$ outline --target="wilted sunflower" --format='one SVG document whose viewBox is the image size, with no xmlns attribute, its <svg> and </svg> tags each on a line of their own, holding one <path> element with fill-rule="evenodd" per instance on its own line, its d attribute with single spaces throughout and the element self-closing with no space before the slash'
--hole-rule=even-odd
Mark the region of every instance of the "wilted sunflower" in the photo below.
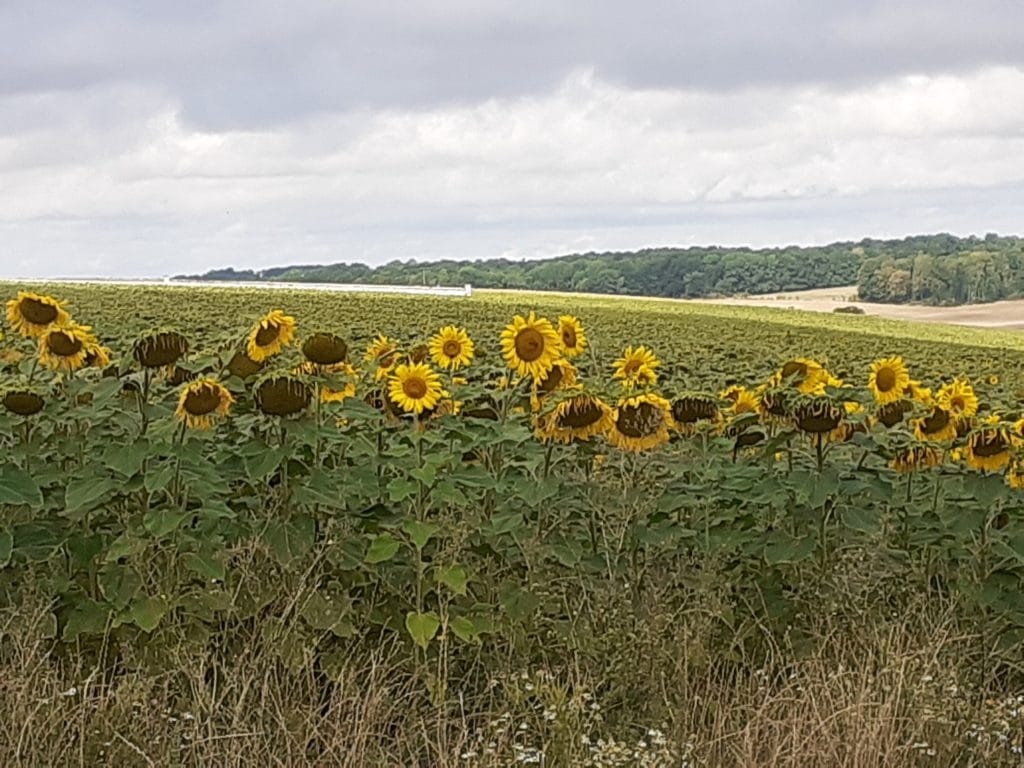
<svg viewBox="0 0 1024 768">
<path fill-rule="evenodd" d="M 825 387 L 829 382 L 830 376 L 821 364 L 812 359 L 799 357 L 785 363 L 772 377 L 769 382 L 772 387 L 793 387 L 803 394 L 823 394 Z"/>
<path fill-rule="evenodd" d="M 212 428 L 216 416 L 225 417 L 235 400 L 230 392 L 221 384 L 212 378 L 204 378 L 187 384 L 182 388 L 175 414 L 179 420 L 185 422 L 188 428 L 206 430 Z"/>
<path fill-rule="evenodd" d="M 553 392 L 572 388 L 576 385 L 577 377 L 577 369 L 572 363 L 565 359 L 559 359 L 541 380 L 535 382 L 531 398 L 531 404 L 534 411 L 539 409 L 541 400 Z"/>
<path fill-rule="evenodd" d="M 419 415 L 425 410 L 433 409 L 444 394 L 438 374 L 426 364 L 401 364 L 396 367 L 390 382 L 388 391 L 391 400 L 405 412 Z"/>
<path fill-rule="evenodd" d="M 792 390 L 780 387 L 768 387 L 760 390 L 758 394 L 759 402 L 758 411 L 765 422 L 772 423 L 788 423 L 791 416 L 791 408 L 796 396 Z"/>
<path fill-rule="evenodd" d="M 622 398 L 614 412 L 612 424 L 607 433 L 608 441 L 620 449 L 637 452 L 651 449 L 668 441 L 670 437 L 669 429 L 674 426 L 671 411 L 671 404 L 664 398 L 652 393 Z"/>
<path fill-rule="evenodd" d="M 971 385 L 965 381 L 958 379 L 950 383 L 942 386 L 938 392 L 936 398 L 938 405 L 948 412 L 955 420 L 973 416 L 977 413 L 979 401 Z"/>
<path fill-rule="evenodd" d="M 357 389 L 358 372 L 351 364 L 344 362 L 331 365 L 318 365 L 308 361 L 296 367 L 295 372 L 302 375 L 325 377 L 329 380 L 329 384 L 320 384 L 319 389 L 321 402 L 341 402 L 356 395 Z M 340 389 L 335 386 L 335 379 L 344 379 L 344 386 Z"/>
<path fill-rule="evenodd" d="M 1014 489 L 1020 489 L 1024 488 L 1024 457 L 1019 456 L 1014 458 L 1007 472 L 1006 479 L 1009 486 Z"/>
<path fill-rule="evenodd" d="M 87 345 L 86 352 L 86 357 L 84 361 L 84 367 L 101 369 L 105 368 L 110 364 L 111 358 L 111 353 L 109 349 L 101 345 L 97 342 L 93 342 Z"/>
<path fill-rule="evenodd" d="M 286 345 L 290 343 L 295 336 L 296 324 L 295 318 L 287 315 L 281 310 L 274 310 L 259 320 L 249 333 L 246 350 L 248 355 L 253 361 L 260 362 L 280 353 Z"/>
<path fill-rule="evenodd" d="M 892 428 L 903 421 L 906 415 L 914 410 L 914 406 L 912 402 L 906 399 L 900 399 L 881 406 L 876 410 L 875 416 L 875 420 L 888 428 Z"/>
<path fill-rule="evenodd" d="M 574 441 L 586 441 L 595 436 L 604 434 L 611 428 L 613 419 L 612 409 L 598 397 L 587 394 L 576 394 L 560 401 L 551 412 L 542 417 L 538 425 L 537 434 L 542 440 L 568 444 Z"/>
<path fill-rule="evenodd" d="M 453 325 L 449 325 L 441 329 L 430 341 L 429 348 L 432 359 L 441 368 L 449 370 L 456 370 L 463 366 L 469 366 L 474 356 L 474 343 L 466 331 Z"/>
<path fill-rule="evenodd" d="M 138 339 L 133 346 L 133 356 L 139 364 L 146 368 L 160 368 L 174 365 L 187 353 L 189 348 L 188 341 L 181 334 L 174 331 L 153 331 L 145 334 Z"/>
<path fill-rule="evenodd" d="M 246 352 L 241 351 L 234 354 L 228 364 L 228 372 L 232 375 L 242 379 L 249 378 L 261 372 L 264 366 L 264 362 L 257 362 L 251 359 Z"/>
<path fill-rule="evenodd" d="M 25 417 L 34 415 L 43 409 L 45 401 L 41 395 L 29 388 L 16 387 L 4 391 L 0 398 L 0 402 L 7 411 L 16 415 Z"/>
<path fill-rule="evenodd" d="M 845 416 L 845 408 L 829 396 L 803 396 L 794 402 L 792 409 L 793 422 L 798 429 L 808 434 L 821 435 L 833 433 L 841 424 Z"/>
<path fill-rule="evenodd" d="M 583 326 L 575 316 L 567 315 L 559 316 L 558 329 L 562 342 L 564 356 L 574 358 L 582 354 L 586 349 L 588 342 Z"/>
<path fill-rule="evenodd" d="M 302 345 L 302 352 L 308 362 L 321 366 L 331 366 L 341 363 L 347 359 L 348 347 L 344 339 L 337 335 L 328 333 L 316 333 L 309 337 Z"/>
<path fill-rule="evenodd" d="M 198 374 L 186 368 L 175 365 L 167 369 L 165 373 L 166 381 L 172 386 L 176 387 L 198 379 Z"/>
<path fill-rule="evenodd" d="M 256 383 L 254 393 L 257 406 L 264 414 L 274 416 L 289 416 L 297 414 L 305 410 L 310 404 L 312 400 L 312 387 L 305 381 L 298 377 L 286 374 L 268 374 Z"/>
<path fill-rule="evenodd" d="M 983 426 L 973 431 L 968 437 L 966 445 L 966 463 L 971 467 L 980 471 L 999 471 L 1006 467 L 1009 463 L 1014 440 L 1010 430 L 1004 426 L 997 423 Z"/>
<path fill-rule="evenodd" d="M 627 346 L 622 356 L 613 362 L 613 377 L 620 380 L 623 388 L 628 390 L 638 386 L 649 386 L 657 383 L 657 373 L 656 369 L 660 366 L 660 362 L 653 352 L 642 345 L 635 348 Z"/>
<path fill-rule="evenodd" d="M 910 375 L 901 357 L 897 356 L 877 360 L 871 364 L 868 380 L 868 386 L 877 403 L 884 405 L 895 402 L 901 399 L 904 392 L 911 382 Z"/>
<path fill-rule="evenodd" d="M 536 381 L 542 380 L 562 354 L 562 341 L 548 319 L 535 317 L 535 313 L 531 311 L 526 319 L 517 314 L 513 320 L 501 333 L 502 352 L 508 366 L 522 377 L 530 376 Z"/>
<path fill-rule="evenodd" d="M 71 318 L 65 308 L 66 302 L 47 296 L 25 291 L 19 291 L 16 298 L 6 302 L 6 315 L 8 323 L 14 331 L 26 337 L 39 337 L 53 326 L 67 325 Z"/>
<path fill-rule="evenodd" d="M 676 427 L 685 434 L 693 433 L 699 423 L 704 422 L 717 424 L 721 422 L 722 416 L 718 398 L 706 393 L 687 393 L 672 401 L 671 411 Z"/>
<path fill-rule="evenodd" d="M 914 420 L 915 434 L 920 440 L 938 442 L 951 440 L 956 437 L 956 424 L 950 413 L 941 407 L 932 407 L 931 413 L 927 416 Z"/>
<path fill-rule="evenodd" d="M 938 446 L 927 444 L 917 444 L 905 448 L 896 454 L 890 463 L 890 467 L 894 470 L 901 473 L 908 473 L 931 467 L 937 466 L 942 463 L 942 451 Z"/>
<path fill-rule="evenodd" d="M 90 345 L 97 343 L 89 328 L 70 321 L 64 325 L 51 327 L 38 337 L 38 353 L 40 362 L 51 370 L 69 372 L 81 369 L 85 364 Z"/>
</svg>

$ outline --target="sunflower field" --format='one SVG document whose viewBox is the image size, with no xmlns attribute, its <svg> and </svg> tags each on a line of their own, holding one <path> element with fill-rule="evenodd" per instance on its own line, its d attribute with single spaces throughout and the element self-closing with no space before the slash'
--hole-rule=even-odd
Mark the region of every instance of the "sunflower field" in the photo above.
<svg viewBox="0 0 1024 768">
<path fill-rule="evenodd" d="M 9 605 L 40 594 L 52 608 L 44 631 L 56 650 L 160 668 L 179 650 L 196 653 L 215 644 L 230 657 L 234 637 L 257 634 L 287 669 L 331 673 L 359 650 L 395 637 L 406 649 L 408 668 L 440 699 L 451 668 L 472 669 L 489 655 L 556 656 L 563 647 L 602 659 L 645 647 L 635 630 L 652 593 L 666 618 L 700 606 L 713 647 L 725 658 L 746 659 L 779 642 L 800 652 L 816 612 L 848 612 L 853 622 L 899 610 L 903 600 L 939 595 L 979 627 L 989 671 L 1019 655 L 1024 635 L 1024 342 L 1005 334 L 937 329 L 909 337 L 901 325 L 858 317 L 814 317 L 727 308 L 675 310 L 670 305 L 493 295 L 464 300 L 225 290 L 8 285 L 0 366 L 0 601 Z"/>
</svg>

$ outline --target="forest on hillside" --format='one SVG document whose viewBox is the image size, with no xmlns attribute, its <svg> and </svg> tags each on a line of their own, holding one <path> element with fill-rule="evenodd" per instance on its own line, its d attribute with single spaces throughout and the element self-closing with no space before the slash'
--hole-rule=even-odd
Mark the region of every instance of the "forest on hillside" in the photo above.
<svg viewBox="0 0 1024 768">
<path fill-rule="evenodd" d="M 770 248 L 722 247 L 655 248 L 629 252 L 593 252 L 527 261 L 503 259 L 434 261 L 396 260 L 377 267 L 356 263 L 290 266 L 254 271 L 229 268 L 185 277 L 207 280 L 304 282 L 403 285 L 472 285 L 478 288 L 500 288 L 688 298 L 795 291 L 857 284 L 861 300 L 876 302 L 950 304 L 993 300 L 1024 294 L 1024 239 L 989 234 L 982 238 L 935 234 L 892 240 L 864 239 L 857 242 L 839 242 L 823 246 Z"/>
</svg>

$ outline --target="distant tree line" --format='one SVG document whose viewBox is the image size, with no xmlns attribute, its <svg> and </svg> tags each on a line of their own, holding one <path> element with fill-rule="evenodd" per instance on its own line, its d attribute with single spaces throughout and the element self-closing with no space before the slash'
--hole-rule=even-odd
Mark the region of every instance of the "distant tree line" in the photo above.
<svg viewBox="0 0 1024 768">
<path fill-rule="evenodd" d="M 862 299 L 876 301 L 932 301 L 936 303 L 992 300 L 998 292 L 1024 281 L 1019 266 L 1024 260 L 1021 240 L 994 236 L 961 238 L 943 234 L 892 240 L 865 239 L 858 242 L 839 242 L 824 246 L 757 249 L 724 247 L 656 248 L 630 252 L 592 252 L 531 261 L 514 261 L 506 259 L 421 262 L 399 259 L 377 267 L 354 263 L 279 267 L 257 271 L 226 268 L 184 278 L 211 280 L 308 282 L 407 285 L 471 285 L 482 288 L 501 288 L 689 298 L 791 291 L 857 284 Z M 965 262 L 955 268 L 948 260 L 954 258 Z M 987 259 L 992 263 L 986 267 L 978 266 Z"/>
</svg>

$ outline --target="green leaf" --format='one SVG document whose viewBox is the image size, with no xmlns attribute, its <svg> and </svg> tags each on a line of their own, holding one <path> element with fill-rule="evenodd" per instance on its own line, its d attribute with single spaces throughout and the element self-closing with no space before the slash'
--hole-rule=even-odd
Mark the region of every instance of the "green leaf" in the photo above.
<svg viewBox="0 0 1024 768">
<path fill-rule="evenodd" d="M 134 569 L 118 564 L 110 564 L 102 569 L 98 574 L 97 579 L 98 585 L 105 600 L 117 610 L 123 610 L 132 600 L 142 586 L 142 581 Z"/>
<path fill-rule="evenodd" d="M 33 477 L 8 461 L 0 469 L 0 504 L 25 505 L 34 508 L 42 507 L 43 503 L 42 494 Z"/>
<path fill-rule="evenodd" d="M 105 562 L 112 562 L 140 551 L 144 548 L 144 543 L 136 539 L 132 539 L 128 534 L 122 534 L 109 547 L 104 558 Z"/>
<path fill-rule="evenodd" d="M 460 506 L 468 504 L 468 500 L 466 496 L 453 481 L 449 479 L 441 480 L 431 492 L 431 499 L 438 504 L 448 504 Z"/>
<path fill-rule="evenodd" d="M 418 485 L 410 480 L 403 478 L 397 478 L 388 483 L 387 488 L 391 502 L 400 502 L 412 496 L 418 489 Z"/>
<path fill-rule="evenodd" d="M 177 529 L 184 519 L 191 513 L 174 510 L 168 510 L 158 509 L 156 510 L 151 510 L 144 515 L 143 522 L 144 528 L 157 538 L 163 537 Z"/>
<path fill-rule="evenodd" d="M 522 513 L 515 511 L 495 514 L 485 525 L 481 527 L 481 533 L 486 536 L 496 536 L 514 531 L 522 527 L 525 521 Z"/>
<path fill-rule="evenodd" d="M 65 498 L 65 512 L 69 515 L 90 512 L 101 504 L 106 496 L 115 486 L 111 479 L 88 476 L 70 481 L 66 487 Z"/>
<path fill-rule="evenodd" d="M 280 565 L 286 566 L 306 556 L 313 547 L 315 538 L 315 523 L 312 518 L 307 515 L 299 515 L 287 523 L 273 523 L 268 526 L 264 534 L 263 539 Z"/>
<path fill-rule="evenodd" d="M 2 528 L 0 531 L 0 568 L 6 567 L 10 563 L 13 547 L 13 532 L 8 528 Z"/>
<path fill-rule="evenodd" d="M 81 598 L 76 603 L 68 615 L 61 637 L 66 641 L 72 641 L 81 635 L 96 635 L 101 634 L 105 631 L 109 614 L 108 609 L 101 604 L 88 598 Z"/>
<path fill-rule="evenodd" d="M 111 445 L 104 451 L 101 461 L 108 468 L 113 470 L 126 477 L 131 477 L 140 470 L 147 454 L 148 448 L 148 442 L 145 438 L 141 438 L 132 443 Z"/>
<path fill-rule="evenodd" d="M 428 465 L 411 470 L 409 474 L 423 483 L 425 486 L 430 487 L 435 481 L 437 473 L 437 469 L 434 465 Z"/>
<path fill-rule="evenodd" d="M 384 533 L 375 537 L 372 542 L 365 558 L 365 563 L 374 564 L 389 561 L 396 555 L 400 547 L 401 542 L 388 533 Z"/>
<path fill-rule="evenodd" d="M 461 565 L 456 563 L 442 569 L 439 569 L 437 573 L 437 580 L 459 595 L 465 595 L 467 590 L 468 580 L 468 576 L 465 568 Z"/>
<path fill-rule="evenodd" d="M 300 616 L 314 629 L 321 631 L 329 631 L 339 637 L 348 637 L 355 633 L 355 628 L 347 616 L 351 608 L 351 601 L 346 597 L 340 597 L 333 595 L 314 592 L 307 600 L 300 610 Z"/>
<path fill-rule="evenodd" d="M 403 523 L 402 527 L 405 532 L 409 536 L 417 550 L 422 550 L 433 536 L 435 536 L 440 527 L 434 523 L 411 520 L 407 520 Z"/>
<path fill-rule="evenodd" d="M 773 539 L 765 546 L 764 553 L 765 561 L 769 564 L 792 563 L 799 562 L 809 557 L 814 550 L 816 542 L 814 537 L 794 538 L 788 534 L 777 532 Z"/>
<path fill-rule="evenodd" d="M 531 615 L 539 605 L 539 600 L 532 592 L 517 585 L 512 585 L 505 588 L 502 593 L 500 599 L 501 604 L 510 619 L 515 622 L 523 621 Z"/>
<path fill-rule="evenodd" d="M 449 626 L 455 636 L 461 640 L 468 643 L 479 643 L 479 632 L 474 622 L 470 619 L 466 617 L 455 617 L 449 621 Z"/>
<path fill-rule="evenodd" d="M 174 476 L 176 469 L 174 462 L 168 461 L 161 465 L 147 470 L 144 480 L 144 487 L 151 493 L 157 491 L 166 489 L 170 484 Z"/>
<path fill-rule="evenodd" d="M 182 558 L 182 563 L 185 567 L 207 580 L 225 581 L 226 572 L 224 563 L 211 554 L 199 552 L 200 553 L 187 553 Z"/>
<path fill-rule="evenodd" d="M 146 597 L 134 603 L 131 608 L 129 613 L 133 622 L 147 633 L 151 633 L 159 624 L 168 611 L 168 605 L 162 598 Z"/>
<path fill-rule="evenodd" d="M 406 616 L 405 625 L 411 637 L 425 651 L 440 627 L 440 620 L 434 612 L 420 613 L 410 611 Z"/>
<path fill-rule="evenodd" d="M 246 455 L 243 460 L 245 472 L 249 480 L 253 482 L 261 481 L 278 468 L 284 457 L 284 452 L 279 446 L 274 448 L 265 448 L 253 454 Z"/>
</svg>

